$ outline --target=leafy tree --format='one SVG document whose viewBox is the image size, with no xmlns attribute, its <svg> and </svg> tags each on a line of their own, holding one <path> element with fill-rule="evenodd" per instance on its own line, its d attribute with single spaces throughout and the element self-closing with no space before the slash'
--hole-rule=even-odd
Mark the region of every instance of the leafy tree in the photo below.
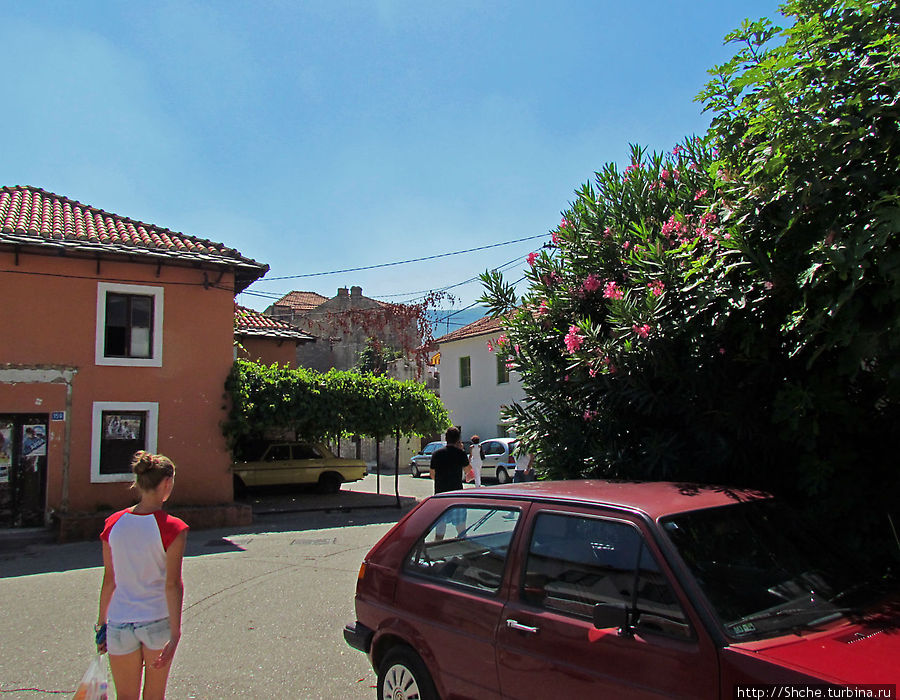
<svg viewBox="0 0 900 700">
<path fill-rule="evenodd" d="M 385 374 L 391 362 L 403 357 L 403 351 L 392 348 L 379 341 L 375 336 L 367 338 L 365 346 L 359 354 L 356 369 L 364 373 Z"/>
<path fill-rule="evenodd" d="M 714 116 L 710 132 L 703 139 L 688 139 L 668 153 L 648 153 L 636 146 L 624 173 L 610 163 L 580 190 L 553 236 L 554 249 L 531 255 L 530 288 L 520 300 L 500 275 L 484 273 L 485 299 L 496 314 L 511 313 L 501 350 L 520 371 L 529 401 L 511 411 L 518 433 L 543 455 L 543 471 L 558 478 L 594 475 L 702 480 L 775 489 L 837 525 L 853 518 L 856 532 L 885 533 L 898 493 L 897 447 L 900 422 L 900 251 L 896 248 L 900 220 L 900 18 L 895 3 L 852 0 L 794 0 L 781 8 L 793 24 L 783 31 L 766 21 L 748 22 L 726 39 L 742 47 L 731 61 L 710 71 L 714 77 L 700 97 Z"/>
<path fill-rule="evenodd" d="M 295 439 L 314 441 L 354 434 L 370 436 L 380 439 L 399 430 L 403 434 L 424 436 L 443 429 L 449 425 L 448 414 L 440 399 L 417 382 L 346 371 L 331 370 L 323 374 L 302 368 L 292 369 L 276 365 L 267 366 L 243 360 L 237 360 L 226 382 L 226 391 L 232 400 L 229 418 L 223 426 L 223 431 L 234 451 L 243 441 L 289 434 Z"/>
</svg>

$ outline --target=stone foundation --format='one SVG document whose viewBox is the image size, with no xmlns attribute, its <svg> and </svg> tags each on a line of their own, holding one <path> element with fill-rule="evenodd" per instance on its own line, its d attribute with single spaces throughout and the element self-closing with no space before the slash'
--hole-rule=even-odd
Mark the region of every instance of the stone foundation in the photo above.
<svg viewBox="0 0 900 700">
<path fill-rule="evenodd" d="M 169 513 L 183 520 L 194 530 L 199 530 L 223 527 L 246 526 L 252 524 L 252 507 L 247 504 L 232 503 L 228 504 L 205 506 L 184 506 L 174 507 Z M 53 515 L 57 543 L 63 543 L 96 539 L 102 531 L 105 520 L 111 513 L 57 513 Z"/>
</svg>

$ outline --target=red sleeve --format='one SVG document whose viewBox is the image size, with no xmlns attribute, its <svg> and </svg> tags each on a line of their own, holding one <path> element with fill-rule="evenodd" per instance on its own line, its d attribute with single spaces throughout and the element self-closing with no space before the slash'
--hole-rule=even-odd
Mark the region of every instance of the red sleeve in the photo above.
<svg viewBox="0 0 900 700">
<path fill-rule="evenodd" d="M 159 511 L 154 514 L 159 528 L 164 550 L 167 551 L 170 545 L 180 533 L 189 529 L 188 525 L 183 521 L 163 511 Z"/>
<path fill-rule="evenodd" d="M 105 520 L 104 528 L 99 536 L 102 541 L 108 542 L 111 529 L 127 510 L 127 509 L 114 513 Z"/>
</svg>

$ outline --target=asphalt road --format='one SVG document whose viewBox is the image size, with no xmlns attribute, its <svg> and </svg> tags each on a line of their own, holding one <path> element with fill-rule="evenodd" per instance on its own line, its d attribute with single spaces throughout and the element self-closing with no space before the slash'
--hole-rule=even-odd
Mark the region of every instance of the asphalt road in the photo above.
<svg viewBox="0 0 900 700">
<path fill-rule="evenodd" d="M 380 495 L 374 474 L 332 496 L 286 491 L 253 495 L 254 525 L 243 528 L 191 531 L 184 563 L 185 599 L 183 634 L 170 679 L 168 696 L 174 700 L 255 697 L 291 700 L 323 698 L 374 699 L 375 676 L 364 655 L 347 646 L 341 633 L 344 624 L 354 619 L 353 597 L 359 565 L 367 551 L 416 501 L 432 493 L 431 481 L 400 475 L 400 509 L 394 494 L 393 476 L 381 476 Z M 0 700 L 37 700 L 71 697 L 93 654 L 93 632 L 102 568 L 99 542 L 33 546 L 0 552 Z"/>
</svg>

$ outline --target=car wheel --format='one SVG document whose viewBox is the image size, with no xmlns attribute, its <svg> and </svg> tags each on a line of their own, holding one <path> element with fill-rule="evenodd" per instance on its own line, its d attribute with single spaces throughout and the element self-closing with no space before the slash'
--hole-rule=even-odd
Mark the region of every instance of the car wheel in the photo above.
<svg viewBox="0 0 900 700">
<path fill-rule="evenodd" d="M 418 466 L 414 461 L 411 465 L 411 473 L 414 478 L 417 478 L 421 476 L 421 473 Z"/>
<path fill-rule="evenodd" d="M 380 666 L 378 674 L 377 696 L 378 700 L 437 700 L 437 694 L 432 680 L 421 658 L 410 648 L 403 646 L 398 646 L 388 652 Z"/>
<path fill-rule="evenodd" d="M 333 494 L 339 491 L 342 483 L 342 479 L 340 475 L 334 472 L 326 472 L 319 476 L 318 488 L 319 492 L 325 494 Z"/>
<path fill-rule="evenodd" d="M 498 484 L 505 484 L 509 482 L 510 478 L 505 468 L 497 465 L 496 472 L 496 477 Z"/>
</svg>

